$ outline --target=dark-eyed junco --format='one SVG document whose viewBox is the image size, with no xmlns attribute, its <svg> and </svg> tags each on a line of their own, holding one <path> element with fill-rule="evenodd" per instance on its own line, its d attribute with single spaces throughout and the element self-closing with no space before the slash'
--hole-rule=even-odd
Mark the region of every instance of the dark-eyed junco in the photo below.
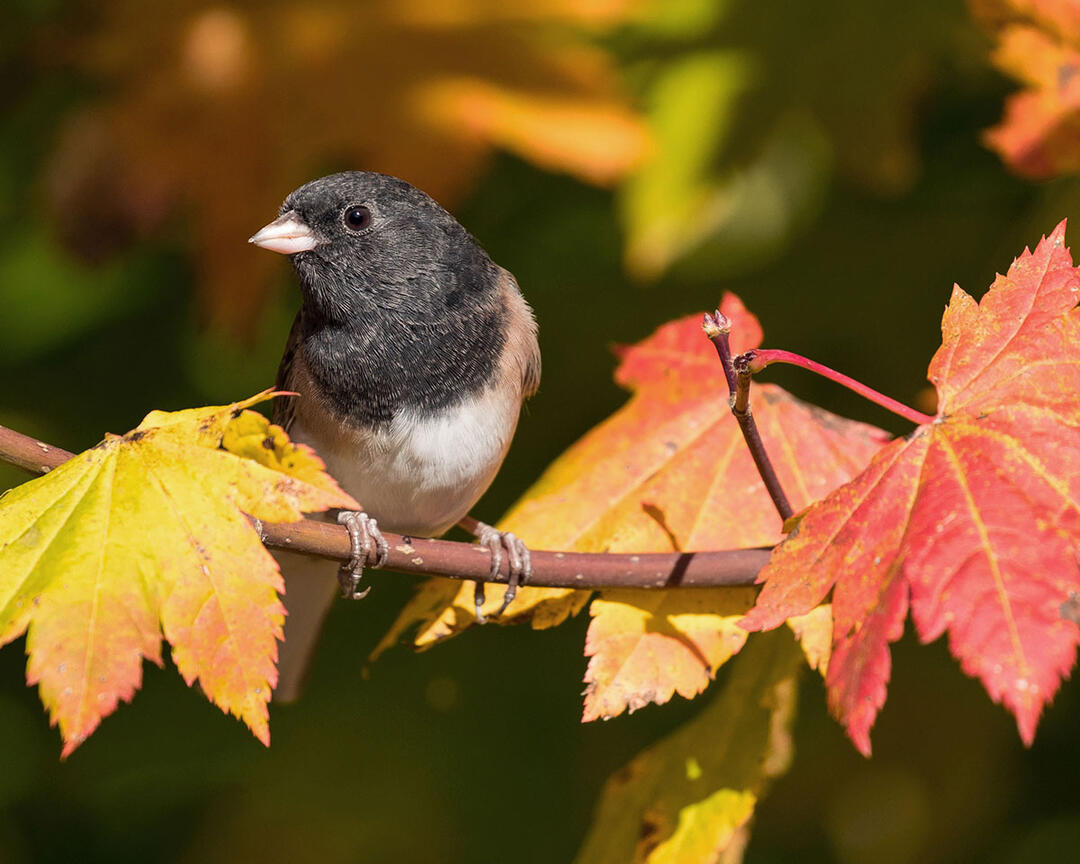
<svg viewBox="0 0 1080 864">
<path fill-rule="evenodd" d="M 510 446 L 523 400 L 537 390 L 541 367 L 535 319 L 511 274 L 497 265 L 462 226 L 430 197 L 398 178 L 369 172 L 343 172 L 312 181 L 288 195 L 277 218 L 250 238 L 252 244 L 290 256 L 299 279 L 303 298 L 278 372 L 277 387 L 300 395 L 278 401 L 274 417 L 294 439 L 314 446 L 330 472 L 363 507 L 363 514 L 340 514 L 353 539 L 354 562 L 335 575 L 331 564 L 291 553 L 280 553 L 288 612 L 275 699 L 294 699 L 337 584 L 354 597 L 364 562 L 378 567 L 386 553 L 379 527 L 410 536 L 436 537 L 460 522 L 492 549 L 492 569 L 497 570 L 501 551 L 506 549 L 515 585 L 528 573 L 528 552 L 518 540 L 467 518 L 468 511 L 490 485 Z M 478 619 L 483 588 L 478 586 Z"/>
</svg>

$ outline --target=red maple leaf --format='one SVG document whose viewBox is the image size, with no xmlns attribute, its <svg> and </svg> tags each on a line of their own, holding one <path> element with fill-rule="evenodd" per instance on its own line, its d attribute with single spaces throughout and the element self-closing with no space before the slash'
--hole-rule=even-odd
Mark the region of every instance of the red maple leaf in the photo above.
<svg viewBox="0 0 1080 864">
<path fill-rule="evenodd" d="M 833 652 L 826 679 L 830 705 L 862 753 L 870 752 L 869 731 L 884 700 L 890 672 L 889 644 L 901 636 L 909 605 L 919 638 L 926 643 L 948 632 L 949 646 L 965 673 L 980 679 L 991 696 L 1014 713 L 1023 742 L 1031 743 L 1039 716 L 1073 666 L 1080 633 L 1071 610 L 1080 588 L 1077 548 L 1080 535 L 1080 323 L 1076 306 L 1080 290 L 1080 274 L 1065 246 L 1063 222 L 1031 252 L 1026 250 L 978 303 L 956 286 L 943 319 L 943 343 L 928 368 L 940 403 L 936 419 L 879 451 L 864 472 L 810 508 L 760 576 L 765 585 L 755 607 L 741 623 L 749 630 L 769 629 L 817 605 L 832 589 L 834 621 Z"/>
</svg>

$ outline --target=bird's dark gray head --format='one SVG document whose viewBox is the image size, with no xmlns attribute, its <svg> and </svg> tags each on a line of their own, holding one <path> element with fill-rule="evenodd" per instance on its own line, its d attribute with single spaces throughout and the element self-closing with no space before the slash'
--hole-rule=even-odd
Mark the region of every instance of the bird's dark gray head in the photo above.
<svg viewBox="0 0 1080 864">
<path fill-rule="evenodd" d="M 370 172 L 350 171 L 327 176 L 302 185 L 284 200 L 277 219 L 252 237 L 250 242 L 290 256 L 300 279 L 306 305 L 334 322 L 371 314 L 374 308 L 424 315 L 436 308 L 466 304 L 491 287 L 494 265 L 468 232 L 430 196 L 397 177 Z"/>
<path fill-rule="evenodd" d="M 506 339 L 507 308 L 503 293 L 505 276 L 464 228 L 429 196 L 398 178 L 370 172 L 345 172 L 324 177 L 299 187 L 285 199 L 277 219 L 249 238 L 251 243 L 290 256 L 301 283 L 303 302 L 295 334 L 307 366 L 339 412 L 365 423 L 388 422 L 402 406 L 422 411 L 435 411 L 485 387 L 494 373 Z"/>
</svg>

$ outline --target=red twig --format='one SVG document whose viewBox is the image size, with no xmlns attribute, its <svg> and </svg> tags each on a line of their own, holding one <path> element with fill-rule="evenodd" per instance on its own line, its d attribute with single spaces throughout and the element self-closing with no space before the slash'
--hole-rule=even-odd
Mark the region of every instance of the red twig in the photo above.
<svg viewBox="0 0 1080 864">
<path fill-rule="evenodd" d="M 586 589 L 750 586 L 770 556 L 768 548 L 677 553 L 610 554 L 531 550 L 532 573 L 529 580 L 530 586 Z M 384 532 L 390 548 L 387 567 L 395 571 L 465 580 L 507 582 L 509 574 L 507 555 L 497 578 L 489 578 L 490 551 L 480 544 L 411 538 Z M 309 519 L 294 523 L 271 524 L 253 520 L 265 545 L 346 562 L 351 556 L 348 531 L 343 526 Z M 42 474 L 66 462 L 73 454 L 0 426 L 0 460 Z"/>
<path fill-rule="evenodd" d="M 704 330 L 709 339 L 713 342 L 723 367 L 729 388 L 729 404 L 742 432 L 744 438 L 758 471 L 780 517 L 785 523 L 793 514 L 793 510 L 776 474 L 753 417 L 749 402 L 751 376 L 749 368 L 744 371 L 737 368 L 733 360 L 730 348 L 730 320 L 717 309 L 713 314 L 704 316 Z"/>
<path fill-rule="evenodd" d="M 752 349 L 738 358 L 746 364 L 750 373 L 755 373 L 775 363 L 794 365 L 818 374 L 845 387 L 872 402 L 918 425 L 933 423 L 936 418 L 922 413 L 892 398 L 885 395 L 850 377 L 805 357 L 785 350 L 769 349 Z"/>
</svg>

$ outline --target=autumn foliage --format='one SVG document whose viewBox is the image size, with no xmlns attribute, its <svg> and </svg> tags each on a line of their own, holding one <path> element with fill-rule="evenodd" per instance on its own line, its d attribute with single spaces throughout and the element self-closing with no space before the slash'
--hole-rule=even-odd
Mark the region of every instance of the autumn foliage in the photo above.
<svg viewBox="0 0 1080 864">
<path fill-rule="evenodd" d="M 37 685 L 53 722 L 59 724 L 66 757 L 123 701 L 130 700 L 141 683 L 143 658 L 161 665 L 162 636 L 170 643 L 173 661 L 189 686 L 198 682 L 207 697 L 245 722 L 262 742 L 269 745 L 267 703 L 276 681 L 277 640 L 281 639 L 285 612 L 278 596 L 284 589 L 277 565 L 244 514 L 269 521 L 290 521 L 325 507 L 356 505 L 322 469 L 322 463 L 306 446 L 293 444 L 261 416 L 245 410 L 266 394 L 234 405 L 170 413 L 154 412 L 126 436 L 113 436 L 46 475 L 6 493 L 0 504 L 0 641 L 6 643 L 27 632 L 28 682 Z"/>
<path fill-rule="evenodd" d="M 515 532 L 535 547 L 592 552 L 681 551 L 769 546 L 781 540 L 782 528 L 723 394 L 723 374 L 711 344 L 702 336 L 700 316 L 694 315 L 665 325 L 641 343 L 620 349 L 616 380 L 635 394 L 628 404 L 561 455 L 504 518 L 499 527 Z M 747 633 L 736 625 L 753 601 L 754 591 L 716 588 L 691 591 L 608 590 L 590 605 L 584 720 L 606 719 L 653 702 L 663 704 L 676 693 L 689 699 L 703 691 L 719 666 L 741 649 Z M 798 400 L 773 384 L 755 389 L 754 412 L 767 445 L 775 455 L 780 476 L 801 508 L 855 475 L 889 437 L 879 429 L 843 419 Z M 474 624 L 471 589 L 437 580 L 421 588 L 377 652 L 414 626 L 413 644 L 420 649 Z M 585 606 L 591 592 L 525 587 L 507 611 L 506 621 L 530 618 L 535 628 L 551 627 Z M 758 347 L 763 336 L 758 320 L 731 294 L 721 306 L 733 323 L 736 350 Z M 493 610 L 501 600 L 498 595 L 487 600 Z"/>
<path fill-rule="evenodd" d="M 56 739 L 36 713 L 40 696 L 72 777 L 154 709 L 155 676 L 207 714 L 212 728 L 275 747 L 248 746 L 253 787 L 268 775 L 318 777 L 289 737 L 306 722 L 322 737 L 360 736 L 370 691 L 402 665 L 431 676 L 430 691 L 478 688 L 469 714 L 399 719 L 424 778 L 439 762 L 418 740 L 429 734 L 455 783 L 487 789 L 485 770 L 520 773 L 555 752 L 606 777 L 576 864 L 737 864 L 772 783 L 793 764 L 795 715 L 821 724 L 809 750 L 845 755 L 866 774 L 916 750 L 909 681 L 939 661 L 957 689 L 1000 718 L 977 732 L 1001 736 L 995 755 L 1060 738 L 1080 636 L 1080 277 L 1067 246 L 1065 221 L 1006 266 L 1009 256 L 1080 202 L 1080 4 L 1069 0 L 967 0 L 966 4 L 792 4 L 777 21 L 762 4 L 639 0 L 399 0 L 184 4 L 113 1 L 11 14 L 34 39 L 0 38 L 11 86 L 0 131 L 0 366 L 12 399 L 0 421 L 57 443 L 135 422 L 151 406 L 226 402 L 265 386 L 293 308 L 280 260 L 244 252 L 243 241 L 277 209 L 283 192 L 326 170 L 355 167 L 396 173 L 435 195 L 516 275 L 538 313 L 549 375 L 480 519 L 521 495 L 497 523 L 536 550 L 602 556 L 756 549 L 769 564 L 737 586 L 684 587 L 675 567 L 662 587 L 622 587 L 593 576 L 553 588 L 540 571 L 499 618 L 503 586 L 486 587 L 487 620 L 560 634 L 519 633 L 537 664 L 513 672 L 580 734 L 580 752 L 552 733 L 546 749 L 514 728 L 476 728 L 504 691 L 484 662 L 515 634 L 476 626 L 474 583 L 433 576 L 398 594 L 386 589 L 400 574 L 368 574 L 377 589 L 367 604 L 334 610 L 380 626 L 350 629 L 345 653 L 316 660 L 341 675 L 336 692 L 287 713 L 270 704 L 284 619 L 283 583 L 263 533 L 331 508 L 359 506 L 324 471 L 321 459 L 252 409 L 274 393 L 205 408 L 147 414 L 143 422 L 0 494 L 0 645 L 36 691 L 30 718 L 54 763 Z M 919 405 L 889 432 L 798 399 L 754 366 L 751 412 L 795 516 L 780 518 L 729 407 L 727 381 L 696 307 L 719 300 L 737 356 L 780 337 L 791 350 L 832 351 L 846 373 L 893 377 Z M 170 341 L 122 403 L 114 388 L 137 340 L 110 354 L 86 346 L 141 329 Z M 869 348 L 910 290 L 927 331 L 918 359 Z M 370 830 L 351 802 L 330 808 L 301 782 L 303 831 L 321 815 Z M 863 344 L 820 327 L 841 308 L 868 331 Z M 464 737 L 484 739 L 479 767 L 456 763 Z M 561 391 L 591 349 L 594 360 L 578 394 Z M 408 788 L 407 804 L 387 795 L 379 820 L 432 792 Z M 546 650 L 562 635 L 575 663 L 547 662 Z M 450 682 L 437 665 L 464 656 L 474 665 Z M 32 92 L 18 80 L 29 67 L 56 77 Z M 920 678 L 919 712 L 935 712 L 933 684 Z M 422 664 L 406 655 L 466 635 Z M 252 819 L 264 843 L 265 800 L 252 796 Z M 0 731 L 21 719 L 0 692 Z M 947 773 L 943 739 L 921 756 Z M 797 702 L 820 692 L 834 720 Z M 397 693 L 439 702 L 400 675 Z M 813 791 L 828 785 L 820 758 L 807 773 Z M 785 327 L 813 309 L 816 328 Z M 210 825 L 220 856 L 237 853 Z M 243 375 L 224 368 L 222 342 Z M 337 770 L 378 773 L 360 760 Z M 588 743 L 615 741 L 603 758 Z"/>
<path fill-rule="evenodd" d="M 859 476 L 808 509 L 761 576 L 766 585 L 743 625 L 753 630 L 777 626 L 789 616 L 806 612 L 833 591 L 834 643 L 827 677 L 830 705 L 863 753 L 870 751 L 869 730 L 885 698 L 890 669 L 889 644 L 901 636 L 909 605 L 920 638 L 928 642 L 948 633 L 949 647 L 967 674 L 980 678 L 993 700 L 1002 702 L 1015 714 L 1022 739 L 1031 743 L 1040 713 L 1073 667 L 1080 630 L 1067 609 L 1080 588 L 1076 552 L 1080 519 L 1077 498 L 1080 460 L 1080 366 L 1078 362 L 1080 277 L 1065 246 L 1063 223 L 1032 252 L 1025 251 L 978 303 L 957 286 L 943 320 L 943 344 L 930 363 L 929 377 L 939 392 L 939 412 L 934 422 L 882 449 Z"/>
<path fill-rule="evenodd" d="M 87 212 L 125 227 L 118 235 L 151 231 L 181 204 L 190 210 L 195 234 L 203 308 L 210 322 L 246 334 L 265 301 L 272 261 L 268 257 L 235 255 L 236 238 L 249 236 L 281 202 L 282 193 L 308 179 L 310 165 L 329 153 L 406 178 L 444 202 L 458 198 L 496 146 L 595 183 L 608 183 L 626 173 L 646 152 L 647 133 L 622 96 L 609 57 L 583 40 L 555 50 L 539 28 L 604 28 L 628 15 L 628 0 L 602 4 L 510 2 L 493 5 L 477 0 L 458 4 L 324 1 L 297 6 L 288 2 L 201 6 L 170 0 L 157 4 L 109 3 L 70 53 L 70 63 L 102 83 L 103 96 L 66 124 L 54 157 L 64 184 L 53 191 L 56 210 L 70 243 L 93 252 L 119 239 L 93 230 Z M 116 212 L 98 213 L 103 201 L 113 201 Z"/>
<path fill-rule="evenodd" d="M 716 390 L 723 374 L 695 316 L 666 325 L 640 344 L 622 350 L 616 379 L 635 393 L 629 404 L 566 451 L 501 523 L 535 547 L 601 553 L 777 546 L 756 599 L 753 589 L 601 590 L 590 606 L 584 720 L 592 720 L 702 692 L 719 668 L 744 647 L 748 632 L 790 623 L 813 665 L 825 672 L 830 706 L 864 753 L 890 674 L 889 644 L 900 636 L 909 607 L 924 642 L 946 634 L 961 667 L 1015 714 L 1024 741 L 1031 742 L 1039 716 L 1074 664 L 1079 630 L 1069 604 L 1080 594 L 1076 563 L 1080 450 L 1078 274 L 1064 245 L 1064 223 L 996 280 L 980 303 L 957 287 L 942 322 L 943 343 L 929 366 L 940 406 L 934 421 L 889 444 L 883 432 L 803 404 L 772 384 L 755 387 L 751 408 L 799 515 L 783 529 L 724 399 Z M 266 703 L 275 680 L 275 639 L 281 638 L 280 576 L 243 514 L 270 521 L 298 519 L 303 512 L 351 504 L 308 451 L 246 409 L 252 400 L 229 407 L 148 416 L 143 424 L 4 496 L 1 507 L 5 642 L 28 630 L 29 682 L 38 684 L 69 751 L 140 684 L 142 657 L 159 663 L 161 631 L 183 676 L 268 742 Z M 421 589 L 376 651 L 376 656 L 408 630 L 421 648 L 474 624 L 470 586 L 435 579 Z M 526 587 L 502 619 L 553 627 L 588 604 L 592 591 Z M 761 326 L 733 295 L 721 307 L 732 324 L 735 350 L 748 351 L 761 343 Z"/>
<path fill-rule="evenodd" d="M 1080 9 L 1068 0 L 970 0 L 973 10 L 995 36 L 994 64 L 1021 83 L 1022 89 L 1008 99 L 1002 121 L 986 133 L 986 141 L 1017 173 L 1034 178 L 1044 178 L 1080 172 L 1080 46 Z"/>
</svg>

